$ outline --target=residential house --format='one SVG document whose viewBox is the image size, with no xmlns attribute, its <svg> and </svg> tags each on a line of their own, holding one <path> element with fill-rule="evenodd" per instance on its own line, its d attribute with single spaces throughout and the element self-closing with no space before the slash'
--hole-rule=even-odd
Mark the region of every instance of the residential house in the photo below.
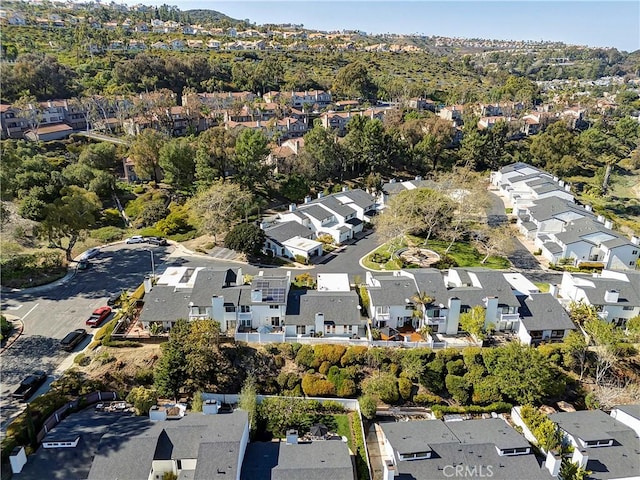
<svg viewBox="0 0 640 480">
<path fill-rule="evenodd" d="M 628 320 L 640 315 L 640 272 L 628 272 L 604 270 L 599 274 L 594 274 L 590 277 L 564 272 L 559 288 L 553 287 L 554 292 L 567 302 L 581 302 L 594 307 L 602 319 L 613 323 L 617 326 L 623 328 Z"/>
<path fill-rule="evenodd" d="M 153 49 L 166 50 L 170 49 L 169 48 L 169 46 L 165 43 L 161 41 L 157 41 L 157 42 L 152 43 L 150 47 Z"/>
<path fill-rule="evenodd" d="M 285 332 L 287 337 L 319 336 L 328 337 L 359 337 L 365 335 L 366 325 L 360 313 L 359 299 L 357 293 L 352 291 L 291 290 L 289 294 L 286 313 Z"/>
<path fill-rule="evenodd" d="M 139 319 L 145 329 L 150 328 L 151 323 L 158 323 L 167 330 L 180 318 L 192 320 L 200 318 L 210 318 L 220 322 L 221 331 L 233 334 L 237 330 L 248 330 L 262 328 L 281 330 L 286 311 L 286 301 L 290 283 L 290 272 L 282 276 L 264 276 L 260 274 L 255 277 L 250 285 L 244 285 L 242 269 L 225 269 L 170 267 L 158 280 L 145 296 L 145 303 Z"/>
<path fill-rule="evenodd" d="M 501 168 L 499 171 L 491 172 L 490 177 L 492 185 L 497 186 L 499 194 L 505 199 L 509 206 L 512 206 L 515 212 L 530 205 L 536 201 L 544 198 L 555 197 L 574 203 L 574 198 L 570 191 L 570 185 L 546 172 L 522 162 L 518 162 Z"/>
<path fill-rule="evenodd" d="M 434 101 L 430 99 L 426 99 L 421 97 L 415 97 L 408 100 L 408 107 L 416 110 L 421 111 L 427 110 L 430 111 L 435 112 L 436 108 L 436 105 Z"/>
<path fill-rule="evenodd" d="M 595 218 L 590 205 L 581 206 L 565 199 L 554 197 L 548 197 L 534 202 L 521 208 L 514 212 L 517 216 L 517 225 L 521 233 L 528 239 L 532 240 L 542 234 L 557 233 L 561 232 L 567 223 L 584 218 Z"/>
<path fill-rule="evenodd" d="M 519 311 L 520 320 L 518 331 L 518 336 L 521 342 L 527 345 L 538 345 L 541 343 L 555 343 L 562 342 L 571 331 L 577 330 L 566 311 L 554 296 L 549 293 L 532 293 L 527 296 L 517 296 L 521 304 Z"/>
<path fill-rule="evenodd" d="M 302 108 L 305 106 L 311 106 L 324 107 L 330 104 L 332 100 L 331 93 L 321 90 L 312 90 L 314 91 L 294 92 L 267 92 L 263 97 L 266 102 L 277 102 L 279 98 L 283 98 L 292 107 Z"/>
<path fill-rule="evenodd" d="M 435 182 L 431 180 L 424 180 L 421 176 L 417 176 L 412 180 L 398 182 L 395 178 L 382 185 L 382 190 L 379 192 L 376 201 L 380 209 L 385 208 L 392 197 L 404 191 L 411 190 L 418 188 L 432 188 L 436 186 Z"/>
<path fill-rule="evenodd" d="M 129 51 L 141 51 L 146 50 L 146 45 L 144 40 L 137 40 L 133 39 L 129 41 L 128 48 Z"/>
<path fill-rule="evenodd" d="M 105 433 L 95 447 L 96 451 L 87 480 L 104 480 L 116 478 L 141 479 L 157 479 L 172 473 L 175 478 L 187 478 L 195 480 L 234 479 L 239 480 L 241 469 L 249 439 L 249 421 L 247 413 L 239 409 L 229 414 L 202 414 L 194 413 L 183 417 L 178 420 L 166 420 L 153 423 L 148 418 L 139 422 L 151 424 L 115 434 Z"/>
<path fill-rule="evenodd" d="M 185 42 L 179 39 L 175 39 L 170 42 L 171 48 L 173 50 L 183 50 L 185 47 Z"/>
<path fill-rule="evenodd" d="M 202 92 L 195 94 L 201 104 L 206 106 L 215 111 L 227 109 L 240 104 L 245 104 L 253 102 L 256 98 L 255 94 L 251 92 L 222 92 L 206 93 Z M 182 101 L 182 105 L 187 105 L 192 100 L 183 95 Z"/>
<path fill-rule="evenodd" d="M 373 324 L 377 328 L 389 327 L 395 329 L 407 328 L 417 330 L 425 326 L 429 327 L 432 333 L 455 335 L 462 332 L 459 316 L 475 307 L 482 307 L 484 311 L 484 328 L 500 331 L 521 332 L 520 337 L 523 342 L 529 344 L 537 343 L 538 329 L 542 332 L 539 338 L 548 341 L 562 339 L 573 327 L 558 301 L 550 295 L 540 297 L 537 287 L 525 279 L 523 275 L 475 268 L 451 268 L 445 274 L 435 269 L 414 269 L 395 272 L 391 275 L 366 272 L 365 282 L 370 301 L 368 312 Z M 416 298 L 418 293 L 428 296 L 432 300 L 422 305 Z"/>
<path fill-rule="evenodd" d="M 40 480 L 44 478 L 72 480 L 77 479 L 104 480 L 117 478 L 134 480 L 143 479 L 158 480 L 169 472 L 173 478 L 206 480 L 239 479 L 240 473 L 249 439 L 249 420 L 246 412 L 237 409 L 232 413 L 218 413 L 206 403 L 202 411 L 206 414 L 194 413 L 169 420 L 152 421 L 147 416 L 136 416 L 123 412 L 109 412 L 88 408 L 69 415 L 54 427 L 49 427 L 41 448 L 31 454 L 19 473 L 15 470 L 12 477 L 24 480 Z M 101 400 L 106 400 L 104 392 Z"/>
<path fill-rule="evenodd" d="M 594 219 L 585 217 L 565 223 L 561 232 L 537 235 L 534 244 L 541 249 L 542 255 L 552 263 L 557 263 L 562 259 L 570 259 L 575 266 L 582 264 L 596 264 L 608 269 L 634 269 L 640 256 L 640 248 L 638 244 L 638 236 L 632 241 L 611 229 L 611 222 L 605 221 L 604 225 Z"/>
<path fill-rule="evenodd" d="M 264 230 L 266 238 L 264 248 L 266 252 L 271 252 L 276 256 L 286 257 L 294 259 L 298 256 L 302 256 L 306 259 L 316 256 L 322 256 L 322 243 L 313 240 L 315 235 L 309 227 L 294 221 L 286 221 L 268 225 L 263 222 L 261 226 Z"/>
<path fill-rule="evenodd" d="M 573 447 L 572 461 L 578 464 L 584 469 L 589 471 L 589 478 L 596 480 L 630 480 L 640 478 L 640 462 L 638 462 L 640 439 L 637 431 L 624 422 L 624 416 L 614 414 L 608 415 L 600 410 L 587 410 L 589 411 L 562 412 L 549 415 L 549 419 L 555 423 L 563 436 L 563 444 Z M 637 408 L 632 408 L 628 411 L 637 411 Z"/>
<path fill-rule="evenodd" d="M 363 229 L 363 222 L 369 221 L 375 210 L 375 201 L 373 197 L 360 189 L 352 190 L 345 189 L 345 191 L 325 196 L 321 192 L 316 200 L 312 200 L 310 196 L 305 198 L 305 203 L 298 207 L 294 204 L 290 205 L 289 212 L 280 213 L 278 218 L 282 221 L 295 221 L 309 227 L 318 236 L 327 234 L 333 237 L 335 243 L 339 244 L 351 239 Z"/>
<path fill-rule="evenodd" d="M 32 130 L 27 130 L 24 134 L 25 138 L 32 141 L 47 141 L 60 140 L 66 138 L 73 133 L 73 128 L 68 125 L 63 123 L 52 125 L 40 126 Z"/>
<path fill-rule="evenodd" d="M 210 50 L 219 50 L 220 48 L 220 41 L 212 39 L 210 39 L 207 43 L 207 48 Z"/>
<path fill-rule="evenodd" d="M 640 404 L 634 404 L 630 405 L 619 405 L 613 408 L 610 413 L 611 417 L 612 417 L 626 425 L 632 429 L 640 436 Z"/>
<path fill-rule="evenodd" d="M 454 105 L 452 106 L 446 106 L 441 109 L 438 114 L 440 118 L 450 121 L 454 121 L 458 122 L 461 121 L 464 113 L 464 105 Z"/>
<path fill-rule="evenodd" d="M 456 471 L 459 478 L 491 478 L 497 480 L 525 479 L 530 480 L 550 480 L 554 477 L 545 467 L 540 465 L 530 444 L 504 420 L 500 418 L 454 421 L 429 420 L 379 423 L 377 431 L 381 433 L 383 472 L 384 479 L 400 478 L 427 479 L 431 480 L 456 478 Z"/>
<path fill-rule="evenodd" d="M 501 122 L 509 122 L 510 120 L 509 118 L 502 116 L 484 116 L 479 119 L 477 125 L 479 129 L 491 129 L 496 123 Z"/>
<path fill-rule="evenodd" d="M 267 158 L 267 164 L 274 166 L 275 173 L 278 173 L 285 161 L 300 154 L 304 147 L 304 138 L 299 137 L 286 140 L 279 145 L 273 144 L 270 147 L 270 153 Z"/>
<path fill-rule="evenodd" d="M 21 111 L 7 104 L 0 104 L 0 124 L 2 139 L 10 138 L 15 139 L 23 138 L 24 131 L 28 128 L 27 121 L 21 117 Z"/>
<path fill-rule="evenodd" d="M 304 440 L 299 438 L 296 430 L 289 430 L 287 434 L 287 440 L 278 442 L 253 442 L 248 445 L 242 468 L 241 480 L 310 480 L 318 478 L 325 478 L 333 480 L 356 480 L 351 453 L 346 443 L 339 438 Z"/>
</svg>

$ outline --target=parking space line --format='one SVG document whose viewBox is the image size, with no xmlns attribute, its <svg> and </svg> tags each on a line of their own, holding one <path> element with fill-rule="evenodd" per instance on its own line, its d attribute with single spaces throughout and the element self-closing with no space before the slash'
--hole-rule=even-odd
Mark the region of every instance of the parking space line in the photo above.
<svg viewBox="0 0 640 480">
<path fill-rule="evenodd" d="M 36 303 L 25 315 L 21 317 L 23 320 L 34 310 L 39 306 L 39 303 Z"/>
</svg>

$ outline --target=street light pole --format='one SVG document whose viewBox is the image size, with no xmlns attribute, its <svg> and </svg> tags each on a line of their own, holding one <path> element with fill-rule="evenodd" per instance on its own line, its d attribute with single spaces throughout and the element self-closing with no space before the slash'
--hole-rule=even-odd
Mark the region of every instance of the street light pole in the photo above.
<svg viewBox="0 0 640 480">
<path fill-rule="evenodd" d="M 150 252 L 151 257 L 152 275 L 152 282 L 155 281 L 155 264 L 153 250 L 149 249 L 144 249 Z"/>
</svg>

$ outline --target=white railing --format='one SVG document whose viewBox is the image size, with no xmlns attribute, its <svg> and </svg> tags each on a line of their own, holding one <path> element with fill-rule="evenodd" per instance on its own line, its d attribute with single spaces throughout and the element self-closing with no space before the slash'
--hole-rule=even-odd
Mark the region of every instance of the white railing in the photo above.
<svg viewBox="0 0 640 480">
<path fill-rule="evenodd" d="M 285 336 L 284 332 L 268 333 L 242 333 L 236 332 L 234 335 L 234 339 L 237 341 L 241 341 L 249 343 L 283 343 L 285 340 Z"/>
<path fill-rule="evenodd" d="M 447 317 L 445 316 L 427 316 L 426 319 L 427 324 L 430 325 L 446 323 Z"/>
<path fill-rule="evenodd" d="M 503 321 L 519 321 L 520 317 L 521 316 L 517 313 L 502 313 L 500 316 L 500 320 Z"/>
</svg>

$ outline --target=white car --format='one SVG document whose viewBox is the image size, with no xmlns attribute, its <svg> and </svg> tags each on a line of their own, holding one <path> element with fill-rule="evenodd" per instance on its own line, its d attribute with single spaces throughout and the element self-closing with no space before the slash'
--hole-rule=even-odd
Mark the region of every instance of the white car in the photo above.
<svg viewBox="0 0 640 480">
<path fill-rule="evenodd" d="M 125 241 L 126 244 L 133 244 L 140 243 L 144 243 L 145 241 L 144 237 L 140 236 L 134 236 L 127 238 Z"/>
<path fill-rule="evenodd" d="M 100 253 L 100 249 L 97 247 L 96 247 L 88 249 L 86 252 L 85 251 L 81 257 L 81 260 L 85 260 L 85 261 L 95 257 Z"/>
</svg>

